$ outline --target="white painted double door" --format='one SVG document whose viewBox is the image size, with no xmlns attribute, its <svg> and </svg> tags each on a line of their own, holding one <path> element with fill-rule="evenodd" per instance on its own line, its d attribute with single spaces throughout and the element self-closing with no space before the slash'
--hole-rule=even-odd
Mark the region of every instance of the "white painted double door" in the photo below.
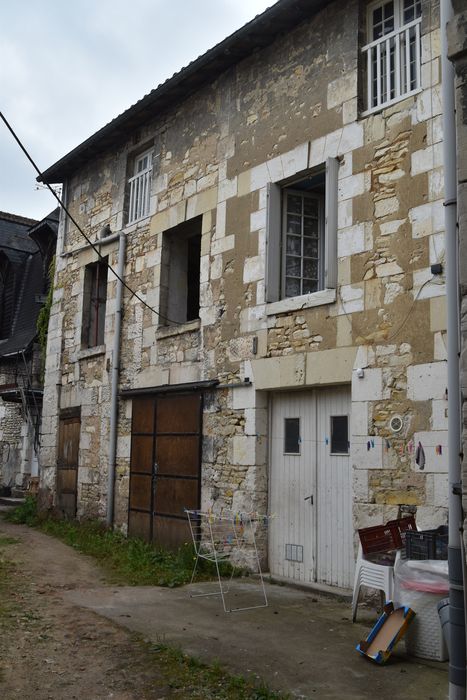
<svg viewBox="0 0 467 700">
<path fill-rule="evenodd" d="M 269 495 L 271 512 L 275 516 L 270 522 L 269 547 L 269 562 L 271 573 L 305 583 L 316 582 L 346 588 L 352 587 L 354 567 L 352 509 L 352 492 L 349 432 L 350 416 L 350 387 L 339 386 L 330 388 L 274 394 L 272 401 Z"/>
</svg>

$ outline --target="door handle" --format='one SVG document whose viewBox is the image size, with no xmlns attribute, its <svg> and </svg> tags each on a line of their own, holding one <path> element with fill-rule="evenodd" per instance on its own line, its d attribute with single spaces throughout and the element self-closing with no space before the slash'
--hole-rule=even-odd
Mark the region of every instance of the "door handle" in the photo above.
<svg viewBox="0 0 467 700">
<path fill-rule="evenodd" d="M 304 498 L 304 501 L 308 501 L 308 500 L 310 501 L 310 505 L 313 505 L 314 501 L 313 500 L 313 495 L 309 495 L 309 496 Z"/>
</svg>

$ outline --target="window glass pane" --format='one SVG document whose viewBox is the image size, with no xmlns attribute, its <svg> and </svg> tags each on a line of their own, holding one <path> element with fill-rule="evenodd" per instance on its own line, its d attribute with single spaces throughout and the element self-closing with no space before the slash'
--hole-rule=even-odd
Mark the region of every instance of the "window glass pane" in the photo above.
<svg viewBox="0 0 467 700">
<path fill-rule="evenodd" d="M 296 213 L 301 215 L 302 211 L 302 200 L 301 196 L 292 194 L 287 194 L 287 211 L 291 213 Z"/>
<path fill-rule="evenodd" d="M 309 198 L 305 198 L 304 203 L 304 216 L 312 216 L 316 218 L 318 215 L 318 204 L 317 200 Z"/>
<path fill-rule="evenodd" d="M 301 234 L 301 220 L 302 222 L 301 216 L 287 214 L 287 233 L 293 233 L 299 235 Z"/>
<path fill-rule="evenodd" d="M 394 21 L 394 4 L 392 0 L 375 9 L 372 15 L 372 39 L 375 40 L 393 31 L 395 26 Z"/>
<path fill-rule="evenodd" d="M 405 24 L 421 16 L 421 0 L 404 0 L 403 11 L 403 20 Z"/>
<path fill-rule="evenodd" d="M 300 418 L 284 418 L 284 454 L 300 454 Z"/>
<path fill-rule="evenodd" d="M 286 242 L 286 253 L 299 256 L 301 255 L 301 239 L 300 237 L 288 235 Z"/>
<path fill-rule="evenodd" d="M 318 280 L 318 263 L 316 260 L 304 259 L 303 270 L 303 276 L 310 279 Z"/>
<path fill-rule="evenodd" d="M 286 276 L 301 278 L 301 260 L 299 257 L 295 257 L 287 256 L 286 259 Z"/>
<path fill-rule="evenodd" d="M 300 284 L 300 279 L 286 278 L 286 282 L 285 297 L 292 297 L 301 295 Z"/>
<path fill-rule="evenodd" d="M 349 454 L 348 422 L 348 416 L 331 416 L 331 453 L 344 454 Z"/>
<path fill-rule="evenodd" d="M 283 255 L 283 286 L 282 293 L 284 297 L 292 297 L 310 293 L 320 289 L 320 283 L 321 267 L 319 263 L 319 258 L 321 251 L 320 239 L 323 234 L 323 226 L 321 212 L 322 203 L 318 192 L 312 194 L 304 188 L 309 186 L 308 180 L 297 184 L 297 188 L 304 187 L 303 191 L 299 190 L 284 190 L 284 207 L 286 208 L 284 220 Z"/>
<path fill-rule="evenodd" d="M 304 238 L 304 255 L 308 257 L 317 258 L 318 256 L 318 240 L 316 239 Z"/>
<path fill-rule="evenodd" d="M 305 217 L 304 220 L 304 236 L 318 237 L 319 229 L 318 220 L 313 218 Z"/>
<path fill-rule="evenodd" d="M 312 293 L 318 291 L 318 284 L 316 280 L 303 279 L 303 286 L 302 293 L 305 294 Z"/>
</svg>

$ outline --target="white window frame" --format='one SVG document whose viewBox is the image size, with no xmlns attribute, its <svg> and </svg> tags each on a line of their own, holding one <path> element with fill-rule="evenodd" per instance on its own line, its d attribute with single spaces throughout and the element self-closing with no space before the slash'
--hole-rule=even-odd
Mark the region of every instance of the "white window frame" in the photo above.
<svg viewBox="0 0 467 700">
<path fill-rule="evenodd" d="M 366 63 L 366 99 L 367 109 L 363 112 L 362 116 L 377 112 L 410 96 L 418 93 L 421 89 L 421 15 L 415 19 L 405 24 L 403 20 L 404 6 L 404 0 L 394 0 L 394 30 L 375 40 L 371 39 L 373 34 L 373 12 L 379 7 L 383 8 L 390 0 L 377 0 L 367 6 L 367 35 L 370 40 L 362 49 L 362 56 Z M 412 88 L 410 39 L 415 37 L 415 84 Z M 394 49 L 394 72 L 381 69 L 385 66 L 385 57 Z M 373 104 L 373 63 L 375 59 L 377 72 L 376 81 L 377 90 L 376 99 L 376 104 Z M 390 97 L 392 91 L 395 97 Z"/>
<path fill-rule="evenodd" d="M 136 156 L 134 160 L 133 176 L 128 179 L 129 188 L 128 225 L 133 224 L 147 217 L 150 212 L 150 203 L 152 176 L 153 149 L 151 148 Z M 139 166 L 147 157 L 148 163 L 147 167 L 139 170 Z"/>
<path fill-rule="evenodd" d="M 300 173 L 292 181 L 268 183 L 267 194 L 266 251 L 266 269 L 265 282 L 266 314 L 270 315 L 332 303 L 336 302 L 337 272 L 337 195 L 339 160 L 335 158 L 328 158 L 321 168 L 313 171 Z M 322 274 L 318 291 L 294 297 L 284 297 L 284 283 L 285 267 L 283 242 L 285 234 L 282 203 L 285 189 L 294 189 L 292 182 L 298 183 L 321 170 L 325 172 L 325 188 L 323 212 L 321 260 Z"/>
<path fill-rule="evenodd" d="M 324 196 L 318 193 L 295 189 L 293 184 L 282 189 L 282 229 L 281 244 L 282 248 L 281 259 L 281 285 L 280 292 L 283 299 L 290 298 L 294 295 L 286 296 L 286 277 L 287 239 L 288 232 L 287 229 L 287 198 L 288 194 L 300 196 L 303 199 L 314 199 L 318 204 L 318 253 L 317 257 L 318 269 L 317 289 L 313 292 L 321 291 L 324 287 Z M 300 258 L 301 264 L 301 269 L 300 284 L 302 286 L 304 278 L 303 271 L 303 262 L 305 257 L 303 247 L 300 256 L 293 256 Z M 301 239 L 302 243 L 304 239 L 303 229 L 304 219 L 304 214 L 300 214 L 301 220 Z M 299 296 L 303 296 L 302 292 Z"/>
</svg>

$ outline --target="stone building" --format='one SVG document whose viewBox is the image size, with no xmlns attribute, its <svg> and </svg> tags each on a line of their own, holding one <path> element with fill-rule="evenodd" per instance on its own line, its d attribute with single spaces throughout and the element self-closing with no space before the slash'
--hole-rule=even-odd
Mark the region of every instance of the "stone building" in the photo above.
<svg viewBox="0 0 467 700">
<path fill-rule="evenodd" d="M 457 174 L 458 178 L 457 201 L 459 241 L 459 277 L 461 301 L 461 343 L 460 374 L 462 397 L 462 421 L 463 431 L 462 435 L 463 451 L 462 476 L 463 490 L 463 509 L 467 513 L 467 14 L 464 3 L 460 0 L 453 0 L 452 4 L 454 15 L 453 19 L 448 26 L 448 41 L 449 57 L 453 62 L 456 74 L 456 119 L 457 153 Z"/>
<path fill-rule="evenodd" d="M 59 232 L 54 299 L 50 321 L 41 456 L 42 491 L 71 516 L 105 516 L 123 530 L 172 546 L 187 539 L 184 506 L 274 513 L 262 553 L 275 577 L 350 587 L 353 573 L 355 529 L 396 518 L 404 509 L 415 511 L 421 528 L 447 522 L 447 443 L 443 186 L 439 12 L 437 0 L 364 1 L 282 0 L 143 98 L 47 170 L 43 181 L 64 184 L 65 203 L 74 221 L 62 214 Z M 118 423 L 113 444 L 112 397 L 118 391 Z M 83 239 L 76 224 L 90 237 L 103 258 Z M 126 289 L 113 274 L 120 262 Z M 114 339 L 121 320 L 121 355 Z"/>
<path fill-rule="evenodd" d="M 59 213 L 58 209 L 40 222 L 16 215 L 0 212 L 0 494 L 9 494 L 16 489 L 20 491 L 29 486 L 30 478 L 38 476 L 39 435 L 42 403 L 42 375 L 43 363 L 37 339 L 36 321 L 43 305 L 49 282 L 49 266 L 55 251 Z"/>
</svg>

